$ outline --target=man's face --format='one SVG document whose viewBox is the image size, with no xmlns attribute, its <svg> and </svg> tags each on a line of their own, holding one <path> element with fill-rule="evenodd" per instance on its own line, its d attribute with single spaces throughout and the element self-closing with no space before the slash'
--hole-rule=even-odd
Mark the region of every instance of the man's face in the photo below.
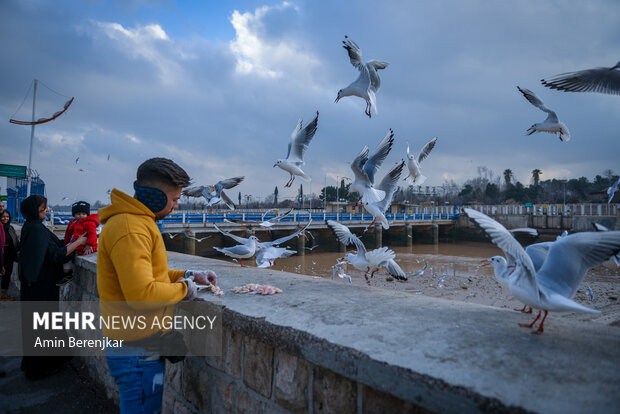
<svg viewBox="0 0 620 414">
<path fill-rule="evenodd" d="M 161 220 L 170 214 L 173 210 L 178 208 L 178 201 L 181 196 L 182 187 L 170 188 L 170 187 L 165 189 L 163 188 L 160 189 L 166 194 L 167 198 L 167 202 L 166 207 L 155 214 L 157 220 Z"/>
</svg>

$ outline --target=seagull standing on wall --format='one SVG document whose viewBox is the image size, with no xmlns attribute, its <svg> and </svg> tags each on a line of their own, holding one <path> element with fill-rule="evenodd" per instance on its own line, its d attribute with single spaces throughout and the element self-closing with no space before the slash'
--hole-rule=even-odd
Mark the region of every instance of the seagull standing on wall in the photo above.
<svg viewBox="0 0 620 414">
<path fill-rule="evenodd" d="M 345 88 L 339 90 L 335 102 L 338 102 L 342 97 L 349 96 L 358 96 L 366 101 L 366 107 L 365 114 L 371 119 L 371 109 L 374 105 L 375 114 L 377 114 L 376 95 L 381 85 L 381 81 L 377 71 L 386 68 L 389 64 L 383 61 L 371 60 L 365 63 L 362 58 L 362 54 L 361 50 L 357 44 L 346 35 L 342 45 L 348 52 L 351 64 L 360 71 L 359 77 L 355 81 Z"/>
<path fill-rule="evenodd" d="M 291 141 L 288 146 L 288 151 L 286 159 L 278 159 L 273 167 L 278 167 L 290 173 L 290 178 L 284 187 L 291 187 L 296 175 L 307 181 L 312 180 L 300 167 L 306 163 L 303 160 L 303 156 L 316 132 L 319 112 L 317 110 L 315 117 L 302 129 L 302 119 L 299 120 L 297 126 L 291 136 Z"/>
</svg>

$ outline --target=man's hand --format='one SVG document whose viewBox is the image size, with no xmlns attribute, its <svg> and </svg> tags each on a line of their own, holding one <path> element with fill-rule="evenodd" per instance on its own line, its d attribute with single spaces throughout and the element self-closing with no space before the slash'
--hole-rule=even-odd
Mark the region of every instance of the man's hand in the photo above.
<svg viewBox="0 0 620 414">
<path fill-rule="evenodd" d="M 189 300 L 193 299 L 196 295 L 197 291 L 197 287 L 193 280 L 190 278 L 185 277 L 177 280 L 177 282 L 184 282 L 187 286 L 187 293 L 183 300 Z"/>
<path fill-rule="evenodd" d="M 203 285 L 207 285 L 211 284 L 215 285 L 217 282 L 217 276 L 213 271 L 209 270 L 188 270 L 185 274 L 186 277 L 191 279 L 198 284 Z"/>
<path fill-rule="evenodd" d="M 87 234 L 86 232 L 84 233 L 78 237 L 79 238 L 75 241 L 77 244 L 77 246 L 81 246 L 86 245 L 87 239 Z"/>
</svg>

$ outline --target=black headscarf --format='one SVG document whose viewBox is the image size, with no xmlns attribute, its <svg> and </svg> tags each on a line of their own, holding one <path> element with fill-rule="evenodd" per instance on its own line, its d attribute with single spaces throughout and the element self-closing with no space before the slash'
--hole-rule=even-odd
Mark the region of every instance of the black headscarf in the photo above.
<svg viewBox="0 0 620 414">
<path fill-rule="evenodd" d="M 39 216 L 39 207 L 47 202 L 46 198 L 39 195 L 31 195 L 24 200 L 20 205 L 20 210 L 26 221 L 23 226 L 21 232 L 21 250 L 19 263 L 20 265 L 20 273 L 26 281 L 31 283 L 36 281 L 43 265 L 50 237 L 50 231 L 43 225 L 42 220 Z"/>
</svg>

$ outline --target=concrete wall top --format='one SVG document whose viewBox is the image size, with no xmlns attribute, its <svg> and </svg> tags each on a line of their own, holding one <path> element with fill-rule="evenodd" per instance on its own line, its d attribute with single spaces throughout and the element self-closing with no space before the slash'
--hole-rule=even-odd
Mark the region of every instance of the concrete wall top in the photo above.
<svg viewBox="0 0 620 414">
<path fill-rule="evenodd" d="M 618 387 L 620 380 L 620 328 L 601 324 L 569 322 L 549 316 L 544 334 L 534 335 L 516 324 L 525 320 L 523 314 L 509 310 L 353 285 L 339 279 L 335 281 L 265 269 L 243 268 L 229 262 L 169 252 L 170 267 L 178 269 L 213 269 L 218 275 L 218 284 L 227 293 L 217 298 L 206 292 L 199 293 L 199 299 L 223 303 L 223 324 L 349 378 L 436 412 L 502 411 L 509 407 L 545 413 L 612 412 L 620 406 Z M 249 283 L 271 284 L 285 291 L 275 296 L 238 295 L 229 291 L 234 287 Z M 79 257 L 78 264 L 91 272 L 96 271 L 96 256 Z"/>
</svg>

